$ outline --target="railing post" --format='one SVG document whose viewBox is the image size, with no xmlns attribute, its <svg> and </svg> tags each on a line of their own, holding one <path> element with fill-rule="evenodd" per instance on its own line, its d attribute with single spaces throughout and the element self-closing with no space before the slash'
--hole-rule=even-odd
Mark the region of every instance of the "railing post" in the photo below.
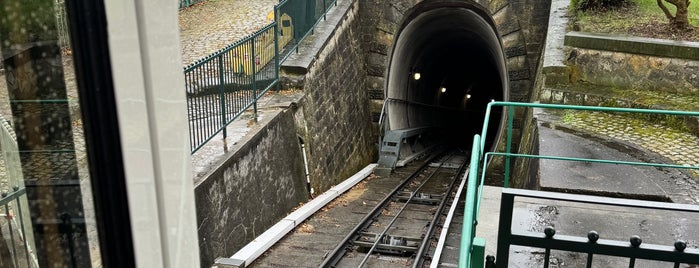
<svg viewBox="0 0 699 268">
<path fill-rule="evenodd" d="M 14 234 L 12 226 L 12 223 L 9 216 L 10 215 L 9 206 L 9 200 L 4 206 L 5 211 L 5 215 L 7 215 L 9 232 L 11 248 L 12 251 L 10 253 L 13 257 L 13 263 L 15 267 L 18 267 L 18 262 L 17 257 L 18 253 L 15 246 Z M 3 191 L 1 195 L 0 195 L 2 199 L 4 199 L 10 194 L 7 192 Z"/>
<path fill-rule="evenodd" d="M 275 6 L 274 13 L 274 42 L 275 64 L 275 73 L 276 89 L 278 93 L 281 89 L 281 84 L 279 81 L 280 68 L 279 41 L 279 34 L 278 29 L 279 31 L 278 18 L 278 10 Z"/>
<path fill-rule="evenodd" d="M 251 39 L 252 42 L 251 47 L 251 56 L 250 58 L 252 66 L 252 82 L 253 98 L 254 96 L 253 103 L 253 111 L 254 121 L 257 122 L 258 118 L 258 111 L 257 102 L 258 100 L 256 84 L 256 71 L 257 73 L 256 67 L 257 69 L 256 62 L 256 54 L 255 50 L 256 40 L 258 36 L 257 35 L 253 35 Z"/>
<path fill-rule="evenodd" d="M 510 171 L 511 163 L 511 158 L 509 155 L 512 149 L 512 135 L 513 131 L 514 111 L 515 107 L 509 105 L 508 109 L 508 119 L 507 134 L 506 153 L 508 154 L 505 158 L 504 188 L 509 188 Z"/>
<path fill-rule="evenodd" d="M 18 195 L 16 199 L 17 209 L 18 210 L 19 222 L 22 237 L 21 237 L 24 242 L 25 251 L 26 253 L 25 255 L 26 259 L 27 267 L 31 267 L 30 260 L 30 256 L 29 241 L 27 240 L 26 233 L 24 225 L 24 221 L 22 212 L 21 195 Z M 18 192 L 21 188 L 18 186 L 14 186 L 13 189 L 14 192 Z"/>
<path fill-rule="evenodd" d="M 225 84 L 224 77 L 223 59 L 222 57 L 223 53 L 220 53 L 218 56 L 219 90 L 220 110 L 221 114 L 222 132 L 224 142 L 227 137 L 227 123 L 226 116 L 225 101 L 224 82 Z"/>
<path fill-rule="evenodd" d="M 475 237 L 473 241 L 473 245 L 472 246 L 473 250 L 471 254 L 471 256 L 470 267 L 473 268 L 478 267 L 476 268 L 481 268 L 485 267 L 485 250 L 486 242 L 484 238 L 479 237 Z"/>
<path fill-rule="evenodd" d="M 327 21 L 327 10 L 328 12 L 326 2 L 325 0 L 321 1 L 323 2 L 323 15 L 324 21 Z"/>
<path fill-rule="evenodd" d="M 510 246 L 509 241 L 511 234 L 511 228 L 513 217 L 514 195 L 507 193 L 503 191 L 501 196 L 500 215 L 500 220 L 498 230 L 498 234 L 496 254 L 496 263 L 501 267 L 508 267 Z"/>
</svg>

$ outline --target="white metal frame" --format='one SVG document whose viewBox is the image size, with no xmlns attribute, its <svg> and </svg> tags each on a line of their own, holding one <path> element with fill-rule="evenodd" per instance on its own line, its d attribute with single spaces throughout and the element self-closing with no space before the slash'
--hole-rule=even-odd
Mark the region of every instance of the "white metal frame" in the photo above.
<svg viewBox="0 0 699 268">
<path fill-rule="evenodd" d="M 105 6 L 108 26 L 110 51 L 127 185 L 135 256 L 137 267 L 200 267 L 193 186 L 188 140 L 186 106 L 177 15 L 177 2 L 170 0 L 105 0 Z"/>
</svg>

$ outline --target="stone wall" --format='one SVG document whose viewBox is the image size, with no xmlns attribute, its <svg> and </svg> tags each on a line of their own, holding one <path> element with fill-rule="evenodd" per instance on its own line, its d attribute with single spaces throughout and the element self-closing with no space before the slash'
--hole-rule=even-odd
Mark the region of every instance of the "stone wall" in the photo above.
<svg viewBox="0 0 699 268">
<path fill-rule="evenodd" d="M 308 68 L 303 70 L 304 74 L 302 88 L 306 95 L 299 104 L 299 112 L 296 113 L 297 131 L 305 142 L 308 158 L 311 183 L 316 192 L 322 192 L 352 175 L 376 159 L 377 151 L 371 129 L 365 73 L 363 52 L 360 44 L 359 11 L 359 3 L 364 1 L 347 1 L 351 4 L 333 32 Z"/>
<path fill-rule="evenodd" d="M 308 193 L 306 186 L 303 160 L 298 139 L 294 131 L 293 111 L 287 110 L 280 113 L 235 152 L 223 163 L 206 177 L 195 189 L 200 255 L 202 267 L 209 267 L 217 257 L 229 257 L 246 244 L 286 215 L 294 207 L 307 200 Z"/>
<path fill-rule="evenodd" d="M 303 157 L 299 137 L 303 141 L 307 155 L 311 185 L 318 194 L 343 181 L 375 160 L 377 152 L 372 135 L 365 82 L 364 59 L 359 41 L 358 0 L 343 0 L 332 11 L 340 14 L 328 15 L 328 24 L 337 23 L 337 26 L 320 24 L 314 35 L 302 44 L 299 50 L 304 52 L 293 56 L 282 66 L 283 86 L 288 89 L 302 90 L 304 96 L 290 107 L 285 108 L 251 138 L 240 142 L 244 144 L 213 171 L 206 175 L 195 188 L 202 267 L 209 267 L 216 258 L 230 256 L 282 218 L 301 202 L 307 201 L 309 194 L 307 189 Z"/>
<path fill-rule="evenodd" d="M 478 5 L 489 12 L 501 37 L 507 59 L 510 86 L 509 101 L 527 102 L 534 101 L 537 95 L 533 91 L 546 36 L 551 0 L 480 0 L 476 1 L 468 0 L 459 1 L 453 0 L 436 0 L 429 3 L 436 3 L 465 2 Z M 367 89 L 370 100 L 371 114 L 374 129 L 378 132 L 378 123 L 384 99 L 384 89 L 386 82 L 388 66 L 395 39 L 400 30 L 401 26 L 410 15 L 421 10 L 415 8 L 424 1 L 418 0 L 366 0 L 360 2 L 362 42 L 366 60 Z M 531 127 L 523 130 L 522 126 L 533 126 L 525 120 L 531 120 L 531 111 L 521 111 L 516 115 L 515 124 L 517 128 L 512 148 L 521 148 L 523 153 L 532 150 L 531 142 L 537 138 Z M 492 174 L 500 174 L 503 169 L 499 168 Z M 530 172 L 527 170 L 522 170 L 522 176 Z M 524 134 L 525 141 L 520 141 Z"/>
<path fill-rule="evenodd" d="M 588 82 L 594 84 L 622 88 L 650 90 L 670 93 L 693 94 L 699 93 L 699 61 L 626 53 L 574 48 L 568 61 L 574 68 L 572 82 Z"/>
</svg>

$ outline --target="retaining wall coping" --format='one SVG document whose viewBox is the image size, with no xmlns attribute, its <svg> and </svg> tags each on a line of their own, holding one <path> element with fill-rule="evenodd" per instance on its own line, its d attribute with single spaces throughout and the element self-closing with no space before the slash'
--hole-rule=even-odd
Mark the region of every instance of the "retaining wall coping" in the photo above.
<svg viewBox="0 0 699 268">
<path fill-rule="evenodd" d="M 325 20 L 322 19 L 313 29 L 313 33 L 299 43 L 298 48 L 298 53 L 294 52 L 284 61 L 280 63 L 280 67 L 284 72 L 305 75 L 309 69 L 317 59 L 320 53 L 325 47 L 334 35 L 342 22 L 344 22 L 345 18 L 350 10 L 351 10 L 355 0 L 338 0 L 337 5 L 331 8 L 328 12 Z"/>
<path fill-rule="evenodd" d="M 699 60 L 699 42 L 679 41 L 660 39 L 638 37 L 606 34 L 578 32 L 570 32 L 566 34 L 564 44 L 572 47 L 628 53 L 664 57 L 677 58 L 693 60 Z"/>
</svg>

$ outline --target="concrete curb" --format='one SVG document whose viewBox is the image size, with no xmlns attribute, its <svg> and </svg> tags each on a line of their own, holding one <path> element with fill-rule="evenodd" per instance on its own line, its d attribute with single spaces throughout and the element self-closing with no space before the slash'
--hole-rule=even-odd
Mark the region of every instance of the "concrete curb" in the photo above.
<svg viewBox="0 0 699 268">
<path fill-rule="evenodd" d="M 212 267 L 223 268 L 242 268 L 251 263 L 302 222 L 336 198 L 367 177 L 368 177 L 376 166 L 376 164 L 370 164 L 360 171 L 343 182 L 337 185 L 305 204 L 300 208 L 293 212 L 256 238 L 229 258 L 218 258 Z"/>
<path fill-rule="evenodd" d="M 694 60 L 699 60 L 699 42 L 676 41 L 670 40 L 648 38 L 592 33 L 574 32 L 570 32 L 565 35 L 564 45 L 569 46 L 590 49 L 655 56 L 661 57 L 676 58 Z"/>
</svg>

